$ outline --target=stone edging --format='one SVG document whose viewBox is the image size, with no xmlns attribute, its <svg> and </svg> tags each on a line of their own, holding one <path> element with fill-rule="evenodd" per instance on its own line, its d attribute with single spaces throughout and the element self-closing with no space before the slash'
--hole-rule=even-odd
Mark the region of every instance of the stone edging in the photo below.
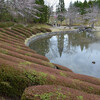
<svg viewBox="0 0 100 100">
<path fill-rule="evenodd" d="M 42 33 L 35 35 L 33 35 L 25 40 L 25 45 L 29 47 L 29 45 L 31 42 L 35 42 L 36 40 L 41 39 L 47 37 L 54 36 L 52 35 L 62 34 L 63 33 L 64 34 L 69 33 L 73 33 L 71 32 L 76 33 L 79 31 L 75 30 L 77 31 L 73 30 L 75 31 L 62 31 L 58 32 L 60 31 L 56 32 L 52 32 L 46 33 Z"/>
</svg>

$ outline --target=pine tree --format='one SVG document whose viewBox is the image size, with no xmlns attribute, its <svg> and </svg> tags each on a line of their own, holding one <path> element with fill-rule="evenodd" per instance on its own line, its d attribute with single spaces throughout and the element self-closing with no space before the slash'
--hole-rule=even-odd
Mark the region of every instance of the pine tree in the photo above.
<svg viewBox="0 0 100 100">
<path fill-rule="evenodd" d="M 56 9 L 56 14 L 57 12 L 58 17 L 57 17 L 59 21 L 60 19 L 61 23 L 64 19 L 64 16 L 63 15 L 65 11 L 66 11 L 65 6 L 64 0 L 59 0 L 59 4 Z"/>
<path fill-rule="evenodd" d="M 64 12 L 65 10 L 65 5 L 64 0 L 59 0 L 59 2 L 60 12 Z"/>
<path fill-rule="evenodd" d="M 36 4 L 42 5 L 41 6 L 41 8 L 37 9 L 42 13 L 37 13 L 37 16 L 41 18 L 39 19 L 35 19 L 34 22 L 44 23 L 47 22 L 48 18 L 48 7 L 44 4 L 44 0 L 36 0 Z"/>
</svg>

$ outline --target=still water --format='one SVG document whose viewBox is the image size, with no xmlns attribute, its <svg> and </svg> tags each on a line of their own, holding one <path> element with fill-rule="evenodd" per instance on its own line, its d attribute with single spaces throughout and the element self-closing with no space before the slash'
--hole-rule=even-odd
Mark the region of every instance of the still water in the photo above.
<svg viewBox="0 0 100 100">
<path fill-rule="evenodd" d="M 86 32 L 84 33 L 79 33 L 61 34 L 47 38 L 41 39 L 34 42 L 30 44 L 30 48 L 34 50 L 38 53 L 47 57 L 50 61 L 50 62 L 65 66 L 71 69 L 73 72 L 83 74 L 100 78 L 100 39 L 97 39 L 95 35 L 97 33 L 90 33 Z"/>
</svg>

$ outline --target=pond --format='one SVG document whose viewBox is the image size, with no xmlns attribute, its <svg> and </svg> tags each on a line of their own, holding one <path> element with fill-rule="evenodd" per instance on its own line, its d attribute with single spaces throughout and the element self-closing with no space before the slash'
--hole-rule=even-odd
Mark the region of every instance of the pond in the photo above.
<svg viewBox="0 0 100 100">
<path fill-rule="evenodd" d="M 100 78 L 100 39 L 97 39 L 96 34 L 95 32 L 90 33 L 86 32 L 82 33 L 77 33 L 61 34 L 57 35 L 42 39 L 40 39 L 34 42 L 31 42 L 29 47 L 34 50 L 38 53 L 47 57 L 50 61 L 50 62 L 65 66 L 71 69 L 73 72 L 86 75 L 93 76 L 99 78 Z"/>
</svg>

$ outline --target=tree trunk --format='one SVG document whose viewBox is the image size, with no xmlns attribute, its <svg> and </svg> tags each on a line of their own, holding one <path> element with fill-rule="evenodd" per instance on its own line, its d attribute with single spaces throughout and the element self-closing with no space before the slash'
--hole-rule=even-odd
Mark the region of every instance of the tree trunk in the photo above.
<svg viewBox="0 0 100 100">
<path fill-rule="evenodd" d="M 94 27 L 94 21 L 91 26 L 92 30 Z"/>
<path fill-rule="evenodd" d="M 69 22 L 69 29 L 71 29 L 71 23 L 72 21 L 70 17 Z"/>
</svg>

